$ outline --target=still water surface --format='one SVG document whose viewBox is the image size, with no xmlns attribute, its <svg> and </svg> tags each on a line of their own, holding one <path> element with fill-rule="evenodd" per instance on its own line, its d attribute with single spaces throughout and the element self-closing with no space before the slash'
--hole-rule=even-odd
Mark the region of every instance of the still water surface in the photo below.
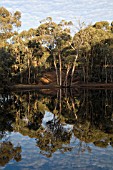
<svg viewBox="0 0 113 170">
<path fill-rule="evenodd" d="M 3 93 L 0 96 L 0 169 L 11 170 L 54 170 L 60 169 L 73 170 L 112 170 L 113 168 L 113 90 L 82 90 L 72 89 L 69 91 L 63 90 L 55 91 L 47 90 L 28 92 L 12 92 L 7 94 Z"/>
</svg>

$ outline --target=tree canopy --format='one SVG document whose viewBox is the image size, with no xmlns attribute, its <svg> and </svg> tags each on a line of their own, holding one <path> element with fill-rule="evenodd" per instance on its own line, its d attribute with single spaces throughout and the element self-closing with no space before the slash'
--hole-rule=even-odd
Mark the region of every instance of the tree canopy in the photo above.
<svg viewBox="0 0 113 170">
<path fill-rule="evenodd" d="M 27 31 L 25 30 L 19 33 L 18 29 L 21 25 L 21 12 L 17 11 L 13 13 L 9 12 L 6 8 L 2 7 L 0 9 L 0 67 L 0 74 L 2 85 L 7 84 L 15 84 L 19 83 L 26 84 L 39 83 L 42 76 L 49 71 L 55 72 L 56 84 L 60 86 L 69 86 L 73 84 L 77 80 L 85 82 L 106 82 L 104 83 L 112 82 L 113 78 L 113 22 L 109 23 L 108 21 L 101 21 L 94 24 L 83 27 L 83 23 L 79 24 L 79 30 L 73 37 L 71 34 L 71 26 L 75 27 L 71 21 L 67 21 L 63 20 L 61 22 L 57 23 L 54 22 L 50 16 L 40 22 L 40 25 L 36 29 L 32 28 Z"/>
</svg>

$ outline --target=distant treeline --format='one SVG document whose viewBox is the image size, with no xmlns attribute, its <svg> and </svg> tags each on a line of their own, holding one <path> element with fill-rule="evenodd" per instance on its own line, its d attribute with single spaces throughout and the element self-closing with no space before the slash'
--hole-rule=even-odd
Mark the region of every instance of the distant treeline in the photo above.
<svg viewBox="0 0 113 170">
<path fill-rule="evenodd" d="M 85 24 L 79 21 L 77 26 L 74 26 L 72 22 L 63 20 L 59 23 L 54 22 L 51 17 L 48 17 L 42 21 L 41 21 L 39 26 L 35 29 L 32 28 L 27 31 L 25 30 L 20 33 L 19 34 L 18 30 L 21 25 L 21 13 L 18 11 L 12 13 L 3 7 L 1 7 L 0 10 L 0 85 L 7 85 L 20 83 L 25 84 L 40 83 L 40 78 L 44 72 L 48 72 L 54 71 L 56 74 L 56 84 L 60 86 L 71 86 L 74 81 L 76 81 L 76 78 L 85 83 L 92 82 L 100 82 L 104 83 L 113 82 L 113 22 L 110 23 L 107 21 L 96 22 L 95 24 L 86 26 Z M 78 30 L 73 37 L 70 31 L 72 27 L 76 29 L 78 26 Z"/>
</svg>

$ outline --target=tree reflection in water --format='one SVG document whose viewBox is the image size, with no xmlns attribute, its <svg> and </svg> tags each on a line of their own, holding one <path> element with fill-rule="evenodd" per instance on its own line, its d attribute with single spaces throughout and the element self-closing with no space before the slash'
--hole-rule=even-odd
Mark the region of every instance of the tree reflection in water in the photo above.
<svg viewBox="0 0 113 170">
<path fill-rule="evenodd" d="M 71 147 L 69 146 L 71 137 L 72 136 L 72 132 L 69 131 L 65 129 L 60 121 L 60 120 L 55 119 L 55 116 L 54 119 L 50 121 L 49 121 L 46 123 L 47 125 L 46 129 L 42 132 L 37 140 L 37 145 L 40 149 L 42 154 L 46 155 L 47 157 L 51 157 L 54 152 L 58 150 L 60 150 L 62 153 L 67 151 L 71 150 Z"/>
<path fill-rule="evenodd" d="M 12 143 L 10 141 L 6 141 L 1 143 L 0 144 L 0 166 L 4 166 L 6 164 L 12 159 L 16 160 L 17 162 L 20 161 L 21 161 L 21 147 L 20 146 L 14 147 Z"/>
<path fill-rule="evenodd" d="M 71 89 L 68 91 L 64 89 L 63 90 L 59 89 L 61 90 L 56 91 L 56 94 L 51 91 L 43 90 L 40 92 L 13 92 L 10 94 L 1 94 L 0 101 L 0 136 L 2 140 L 7 132 L 15 131 L 20 133 L 31 138 L 35 138 L 37 147 L 40 149 L 40 153 L 50 158 L 54 152 L 59 151 L 62 153 L 69 151 L 71 151 L 74 147 L 79 153 L 87 151 L 91 153 L 91 149 L 88 144 L 91 143 L 98 147 L 106 147 L 109 145 L 113 146 L 113 110 L 113 90 L 83 90 Z M 6 164 L 12 158 L 20 160 L 20 149 L 19 152 L 19 156 L 16 155 L 16 147 L 15 150 L 10 142 L 8 143 L 2 143 L 0 147 L 7 148 L 11 145 L 11 148 L 6 150 L 7 153 L 13 153 L 6 160 Z M 73 136 L 74 136 L 75 141 L 78 140 L 79 142 L 75 142 L 76 146 L 71 147 L 70 143 Z M 46 113 L 51 113 L 52 116 L 45 119 Z M 1 158 L 3 161 L 4 155 L 1 149 Z M 43 120 L 46 120 L 45 125 L 43 124 Z"/>
</svg>

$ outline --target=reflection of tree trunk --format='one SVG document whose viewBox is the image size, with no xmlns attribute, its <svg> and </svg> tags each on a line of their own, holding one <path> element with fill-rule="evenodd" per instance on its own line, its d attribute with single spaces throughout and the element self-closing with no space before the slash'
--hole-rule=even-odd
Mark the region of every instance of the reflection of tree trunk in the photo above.
<svg viewBox="0 0 113 170">
<path fill-rule="evenodd" d="M 16 127 L 19 132 L 20 125 L 19 127 L 20 115 L 20 110 L 21 109 L 17 110 L 16 115 Z"/>
<path fill-rule="evenodd" d="M 29 118 L 30 110 L 30 92 L 28 92 L 28 116 Z"/>
<path fill-rule="evenodd" d="M 67 97 L 66 103 L 69 110 L 71 111 L 71 107 L 69 103 L 69 99 Z"/>
<path fill-rule="evenodd" d="M 54 59 L 54 64 L 56 73 L 57 85 L 59 85 L 58 72 L 56 59 L 55 55 L 53 55 Z"/>
<path fill-rule="evenodd" d="M 62 86 L 62 64 L 60 52 L 59 53 L 58 55 L 59 59 L 59 85 Z"/>
<path fill-rule="evenodd" d="M 81 109 L 85 104 L 86 98 L 85 100 L 86 94 L 86 90 L 84 90 L 83 93 L 83 99 L 81 103 Z"/>
<path fill-rule="evenodd" d="M 86 91 L 86 116 L 88 116 L 89 110 L 89 104 L 88 101 L 89 103 L 88 92 L 88 88 Z"/>
<path fill-rule="evenodd" d="M 93 109 L 92 101 L 89 101 L 89 112 L 91 116 L 90 115 L 91 121 L 91 125 L 93 125 L 94 124 L 93 119 L 94 114 Z"/>
<path fill-rule="evenodd" d="M 75 103 L 73 99 L 74 98 L 71 98 L 73 111 L 76 119 L 77 119 L 77 116 L 75 107 Z"/>
<path fill-rule="evenodd" d="M 59 114 L 61 114 L 62 108 L 62 89 L 60 87 L 59 92 Z"/>
<path fill-rule="evenodd" d="M 106 89 L 105 92 L 105 116 L 107 116 L 107 112 L 108 102 L 108 93 Z"/>
<path fill-rule="evenodd" d="M 37 99 L 34 103 L 34 110 L 37 110 Z"/>
</svg>

